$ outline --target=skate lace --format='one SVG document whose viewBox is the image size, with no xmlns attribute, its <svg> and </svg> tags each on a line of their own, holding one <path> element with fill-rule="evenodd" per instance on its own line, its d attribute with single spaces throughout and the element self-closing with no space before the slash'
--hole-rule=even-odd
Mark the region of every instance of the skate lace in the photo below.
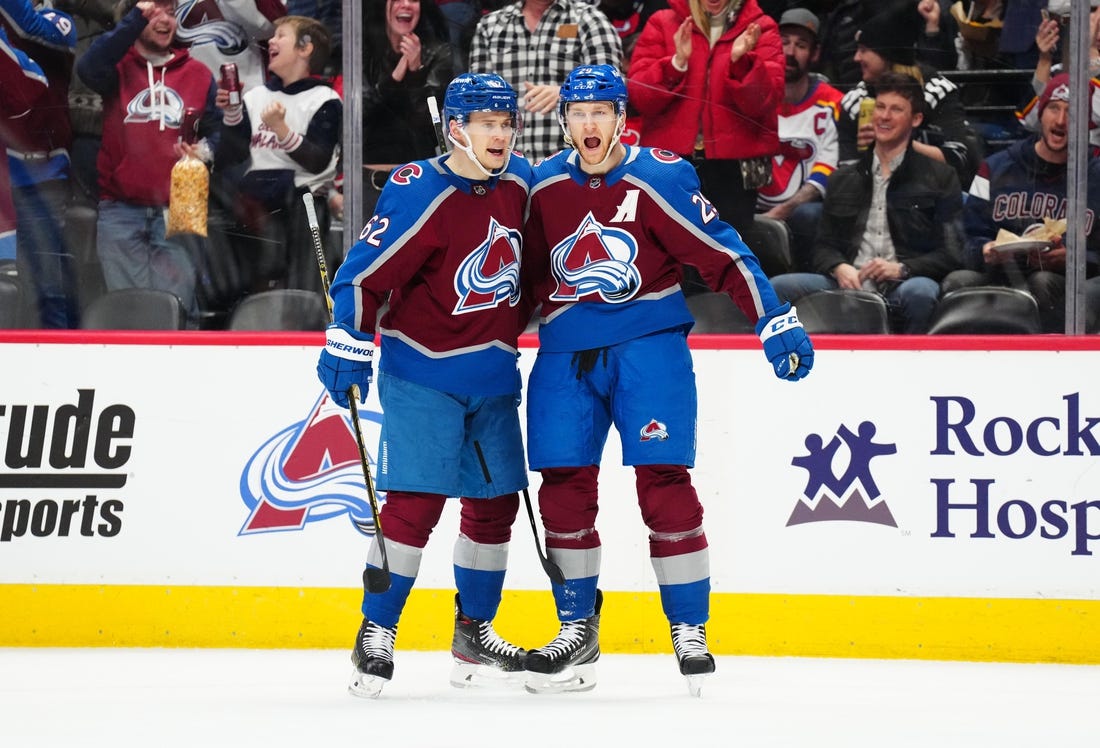
<svg viewBox="0 0 1100 748">
<path fill-rule="evenodd" d="M 511 657 L 519 656 L 520 648 L 512 644 L 505 640 L 496 633 L 492 626 L 491 621 L 486 620 L 479 623 L 478 635 L 480 643 L 485 649 L 495 654 L 499 654 Z"/>
<path fill-rule="evenodd" d="M 677 623 L 672 625 L 671 629 L 674 648 L 678 657 L 682 659 L 686 657 L 701 656 L 708 654 L 705 630 L 704 626 L 700 624 Z"/>
<path fill-rule="evenodd" d="M 504 654 L 508 657 L 519 657 L 519 647 L 505 640 L 494 630 L 492 621 L 484 620 L 477 627 L 477 639 L 481 642 L 481 646 L 495 654 Z"/>
<path fill-rule="evenodd" d="M 393 661 L 393 652 L 396 634 L 396 629 L 384 627 L 376 624 L 371 624 L 362 632 L 362 647 L 366 655 L 371 658 L 378 658 L 389 661 Z"/>
<path fill-rule="evenodd" d="M 586 630 L 584 621 L 563 622 L 559 633 L 555 639 L 540 649 L 541 652 L 553 659 L 560 657 L 579 647 L 584 642 Z"/>
</svg>

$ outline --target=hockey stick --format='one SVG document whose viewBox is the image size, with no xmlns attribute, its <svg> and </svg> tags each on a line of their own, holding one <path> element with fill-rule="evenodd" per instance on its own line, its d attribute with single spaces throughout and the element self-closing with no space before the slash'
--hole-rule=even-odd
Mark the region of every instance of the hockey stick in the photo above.
<svg viewBox="0 0 1100 748">
<path fill-rule="evenodd" d="M 539 538 L 532 505 L 526 486 L 522 491 L 538 555 L 543 569 L 553 584 L 564 585 L 565 577 L 560 567 L 550 560 L 543 551 Z M 491 476 L 479 442 L 475 440 L 474 445 L 486 482 L 492 484 Z"/>
<path fill-rule="evenodd" d="M 449 152 L 445 136 L 443 124 L 435 96 L 429 96 L 426 100 L 432 120 L 437 141 L 437 155 L 441 156 Z"/>
<path fill-rule="evenodd" d="M 363 573 L 363 584 L 368 593 L 381 593 L 386 591 L 392 586 L 384 536 L 382 529 L 377 498 L 372 480 L 357 403 L 360 396 L 358 385 L 352 384 L 347 393 L 350 413 L 372 516 L 382 564 L 381 569 L 367 566 Z M 329 294 L 330 288 L 329 279 L 317 215 L 312 194 L 307 191 L 302 195 L 322 283 L 322 288 L 331 322 L 334 317 L 333 304 Z"/>
</svg>

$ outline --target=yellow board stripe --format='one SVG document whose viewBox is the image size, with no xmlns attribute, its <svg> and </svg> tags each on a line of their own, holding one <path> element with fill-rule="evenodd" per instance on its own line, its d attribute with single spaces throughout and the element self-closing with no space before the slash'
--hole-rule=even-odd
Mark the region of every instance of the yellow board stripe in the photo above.
<svg viewBox="0 0 1100 748">
<path fill-rule="evenodd" d="M 708 632 L 712 652 L 731 655 L 887 658 L 1100 664 L 1100 601 L 1066 600 L 751 594 L 714 594 Z M 350 648 L 360 619 L 360 590 L 338 588 L 106 586 L 86 585 L 0 585 L 0 646 L 82 647 L 86 646 L 147 647 Z M 671 652 L 669 634 L 657 593 L 607 592 L 601 623 L 601 647 L 605 652 L 642 653 Z M 453 625 L 453 591 L 413 590 L 399 629 L 398 649 L 443 650 L 449 648 Z M 558 631 L 549 591 L 505 591 L 496 629 L 505 637 L 527 648 L 544 644 Z"/>
</svg>

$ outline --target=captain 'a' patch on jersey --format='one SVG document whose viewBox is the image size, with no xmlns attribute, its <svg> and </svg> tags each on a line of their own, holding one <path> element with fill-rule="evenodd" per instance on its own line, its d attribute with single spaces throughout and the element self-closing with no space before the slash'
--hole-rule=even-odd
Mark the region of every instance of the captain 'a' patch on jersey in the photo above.
<svg viewBox="0 0 1100 748">
<path fill-rule="evenodd" d="M 635 295 L 641 285 L 641 275 L 637 266 L 638 242 L 631 233 L 623 229 L 601 224 L 589 211 L 576 230 L 551 249 L 551 269 L 557 284 L 555 291 L 549 297 L 551 301 L 568 302 L 582 300 L 586 295 L 596 294 L 607 303 L 619 303 L 627 301 Z"/>
<path fill-rule="evenodd" d="M 459 300 L 452 312 L 456 315 L 494 307 L 505 300 L 513 308 L 520 300 L 520 257 L 522 238 L 519 231 L 503 225 L 494 218 L 490 218 L 487 234 L 484 241 L 465 257 L 460 263 L 453 284 Z"/>
</svg>

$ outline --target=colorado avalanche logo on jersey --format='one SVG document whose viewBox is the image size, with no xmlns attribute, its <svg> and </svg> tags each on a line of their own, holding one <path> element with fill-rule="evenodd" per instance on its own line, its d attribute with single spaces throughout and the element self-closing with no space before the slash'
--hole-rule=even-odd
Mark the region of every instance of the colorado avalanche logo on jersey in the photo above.
<svg viewBox="0 0 1100 748">
<path fill-rule="evenodd" d="M 640 441 L 644 442 L 656 440 L 661 441 L 666 441 L 669 437 L 666 425 L 652 418 L 640 431 Z"/>
<path fill-rule="evenodd" d="M 417 163 L 409 163 L 393 171 L 390 176 L 390 181 L 403 186 L 411 184 L 412 180 L 419 178 L 423 175 L 423 170 Z"/>
<path fill-rule="evenodd" d="M 557 289 L 548 297 L 554 301 L 573 302 L 595 292 L 607 303 L 619 303 L 627 301 L 635 295 L 641 284 L 640 272 L 634 263 L 638 253 L 637 241 L 629 232 L 600 224 L 589 211 L 574 234 L 567 237 L 551 250 L 552 273 L 558 282 Z"/>
<path fill-rule="evenodd" d="M 664 149 L 653 149 L 651 152 L 652 157 L 656 160 L 665 163 L 674 163 L 683 159 L 678 154 Z"/>
<path fill-rule="evenodd" d="M 222 54 L 229 55 L 239 54 L 249 46 L 249 39 L 243 27 L 238 23 L 227 20 L 214 0 L 184 0 L 178 3 L 175 14 L 178 24 L 176 39 L 182 46 L 190 46 L 213 43 Z"/>
<path fill-rule="evenodd" d="M 467 313 L 494 307 L 505 300 L 513 307 L 519 302 L 520 253 L 522 245 L 520 232 L 503 225 L 491 218 L 486 239 L 461 262 L 455 277 L 455 289 L 459 299 L 453 314 Z"/>
<path fill-rule="evenodd" d="M 149 88 L 144 89 L 128 102 L 126 109 L 127 113 L 124 122 L 129 123 L 156 123 L 160 122 L 163 110 L 165 126 L 178 129 L 181 125 L 184 106 L 182 98 L 174 89 L 164 87 L 163 82 L 157 82 L 154 87 L 152 96 Z"/>
</svg>

